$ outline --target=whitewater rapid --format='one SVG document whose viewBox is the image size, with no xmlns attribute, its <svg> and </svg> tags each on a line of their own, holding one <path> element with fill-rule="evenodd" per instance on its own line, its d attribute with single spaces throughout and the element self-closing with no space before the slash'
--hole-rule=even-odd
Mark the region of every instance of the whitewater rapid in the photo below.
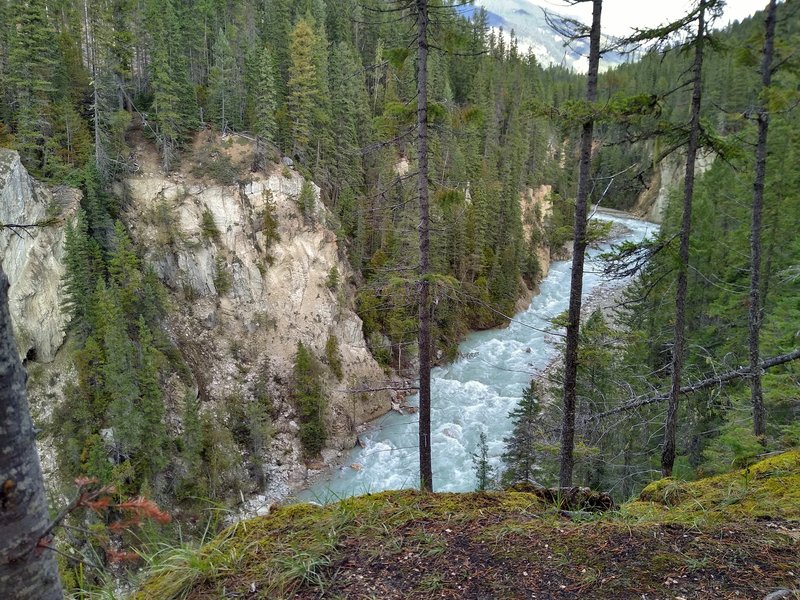
<svg viewBox="0 0 800 600">
<path fill-rule="evenodd" d="M 472 491 L 477 484 L 471 455 L 476 451 L 480 433 L 485 431 L 491 463 L 499 468 L 504 447 L 503 439 L 510 431 L 509 413 L 519 402 L 523 388 L 554 358 L 557 349 L 552 336 L 540 331 L 550 328 L 550 320 L 568 307 L 571 261 L 559 261 L 551 264 L 549 275 L 540 283 L 540 293 L 534 297 L 529 308 L 516 315 L 508 327 L 472 333 L 459 347 L 461 359 L 432 371 L 432 462 L 434 491 Z M 299 500 L 326 502 L 349 496 L 391 489 L 418 487 L 418 423 L 416 414 L 404 415 L 393 412 L 375 421 L 366 433 L 360 436 L 364 448 L 354 448 L 341 467 L 298 495 Z M 611 247 L 609 243 L 587 252 L 583 290 L 585 302 L 604 283 L 597 256 Z M 594 218 L 621 223 L 630 231 L 614 243 L 625 240 L 638 241 L 657 230 L 657 226 L 647 222 L 598 212 Z M 416 405 L 418 398 L 414 396 L 407 399 L 409 405 Z"/>
</svg>

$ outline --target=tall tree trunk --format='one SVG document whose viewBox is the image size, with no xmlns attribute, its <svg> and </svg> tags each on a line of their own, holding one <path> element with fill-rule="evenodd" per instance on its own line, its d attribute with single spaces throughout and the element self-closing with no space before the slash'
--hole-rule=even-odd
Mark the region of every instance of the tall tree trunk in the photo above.
<svg viewBox="0 0 800 600">
<path fill-rule="evenodd" d="M 574 234 L 568 322 L 566 333 L 564 388 L 564 405 L 561 437 L 560 460 L 560 487 L 571 487 L 574 462 L 575 410 L 576 400 L 576 385 L 578 362 L 578 343 L 582 302 L 582 289 L 585 259 L 588 199 L 591 174 L 591 159 L 594 122 L 592 117 L 583 124 L 581 143 L 579 171 L 574 222 Z M 590 34 L 590 50 L 587 89 L 587 101 L 594 102 L 597 97 L 597 86 L 600 52 L 600 37 L 602 0 L 593 0 L 592 24 Z"/>
<path fill-rule="evenodd" d="M 767 139 L 769 123 L 769 114 L 766 104 L 766 100 L 762 98 L 758 113 L 758 131 L 750 239 L 751 253 L 751 274 L 749 300 L 749 348 L 751 396 L 753 408 L 754 434 L 763 440 L 766 432 L 766 422 L 759 366 L 759 338 L 762 314 L 760 293 L 761 279 L 761 239 L 763 204 L 767 153 Z M 762 90 L 766 91 L 771 83 L 777 4 L 777 0 L 770 0 L 765 21 L 765 38 L 762 55 L 761 71 L 762 81 Z"/>
<path fill-rule="evenodd" d="M 417 115 L 418 161 L 419 244 L 420 257 L 418 291 L 418 307 L 419 329 L 418 335 L 419 355 L 419 438 L 420 484 L 422 491 L 433 491 L 431 456 L 431 355 L 431 329 L 430 284 L 428 277 L 430 272 L 428 162 L 428 136 L 427 119 L 428 99 L 427 94 L 428 26 L 429 22 L 428 7 L 428 0 L 416 0 L 417 36 L 417 84 L 418 106 Z"/>
<path fill-rule="evenodd" d="M 49 526 L 47 502 L 39 460 L 35 445 L 35 436 L 26 396 L 26 376 L 21 364 L 13 334 L 8 306 L 8 279 L 0 268 L 0 588 L 2 597 L 20 600 L 42 600 L 61 599 L 62 595 L 56 561 L 52 551 L 36 547 L 37 543 Z"/>
<path fill-rule="evenodd" d="M 693 88 L 691 110 L 691 116 L 684 187 L 682 222 L 680 232 L 679 263 L 675 303 L 676 307 L 671 367 L 671 388 L 667 411 L 661 461 L 662 474 L 666 477 L 671 476 L 675 460 L 677 419 L 685 345 L 685 321 L 690 239 L 694 182 L 695 176 L 695 164 L 699 145 L 700 123 L 700 113 L 702 97 L 702 69 L 706 30 L 705 19 L 706 0 L 701 0 L 698 18 L 698 31 L 695 43 L 695 55 L 693 67 Z"/>
</svg>

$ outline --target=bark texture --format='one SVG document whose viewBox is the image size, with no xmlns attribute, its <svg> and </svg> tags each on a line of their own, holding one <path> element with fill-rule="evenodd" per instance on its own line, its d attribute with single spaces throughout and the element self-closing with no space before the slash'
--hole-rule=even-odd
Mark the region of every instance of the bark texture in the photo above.
<svg viewBox="0 0 800 600">
<path fill-rule="evenodd" d="M 702 71 L 706 29 L 705 16 L 706 0 L 701 0 L 698 16 L 698 28 L 695 43 L 695 54 L 692 70 L 693 84 L 690 129 L 687 151 L 687 159 L 684 186 L 682 219 L 680 231 L 679 266 L 676 286 L 674 335 L 671 364 L 671 389 L 667 411 L 661 459 L 661 469 L 664 477 L 671 476 L 675 460 L 676 448 L 677 417 L 685 350 L 685 328 L 689 257 L 693 194 L 695 179 L 695 164 L 699 146 L 700 128 L 700 112 L 702 101 Z"/>
<path fill-rule="evenodd" d="M 575 410 L 576 402 L 576 385 L 578 362 L 578 349 L 584 267 L 586 245 L 587 213 L 591 173 L 591 159 L 594 123 L 594 119 L 589 119 L 582 126 L 579 173 L 576 200 L 572 264 L 565 357 L 564 390 L 564 407 L 562 425 L 560 455 L 560 487 L 565 488 L 571 487 L 574 462 Z M 597 86 L 600 52 L 600 35 L 602 0 L 593 0 L 593 12 L 590 36 L 590 48 L 587 91 L 587 101 L 594 102 L 597 97 Z"/>
<path fill-rule="evenodd" d="M 766 418 L 759 365 L 759 341 L 762 316 L 762 300 L 760 296 L 761 282 L 761 245 L 762 221 L 767 152 L 767 140 L 770 116 L 766 106 L 766 100 L 762 98 L 757 115 L 758 129 L 750 238 L 751 252 L 749 306 L 749 350 L 751 397 L 753 409 L 754 432 L 757 437 L 764 438 L 766 431 Z M 765 38 L 760 69 L 763 91 L 770 87 L 771 81 L 777 6 L 777 0 L 770 0 L 765 20 Z"/>
<path fill-rule="evenodd" d="M 63 598 L 55 558 L 52 551 L 36 547 L 38 542 L 49 526 L 47 502 L 40 465 L 35 443 L 35 435 L 26 396 L 26 376 L 20 361 L 13 334 L 8 306 L 8 279 L 0 269 L 0 597 L 21 600 L 47 600 Z"/>
<path fill-rule="evenodd" d="M 418 152 L 418 200 L 420 221 L 418 226 L 420 259 L 418 289 L 418 306 L 419 328 L 418 336 L 419 354 L 419 438 L 420 484 L 422 491 L 433 491 L 431 456 L 431 338 L 430 275 L 429 204 L 428 173 L 428 132 L 427 121 L 428 99 L 427 90 L 428 30 L 429 19 L 428 8 L 428 0 L 416 0 L 417 34 L 417 91 L 418 95 L 417 122 Z"/>
</svg>

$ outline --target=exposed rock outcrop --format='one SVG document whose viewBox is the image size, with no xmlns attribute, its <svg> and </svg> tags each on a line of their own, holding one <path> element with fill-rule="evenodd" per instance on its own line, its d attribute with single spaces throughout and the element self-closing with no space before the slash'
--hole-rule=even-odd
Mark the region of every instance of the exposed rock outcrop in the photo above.
<svg viewBox="0 0 800 600">
<path fill-rule="evenodd" d="M 645 220 L 657 223 L 662 223 L 667 205 L 670 191 L 681 185 L 684 179 L 686 163 L 685 156 L 677 154 L 661 161 L 655 170 L 649 186 L 639 197 L 630 213 Z M 700 152 L 695 163 L 696 174 L 699 175 L 707 171 L 712 165 L 716 155 L 710 152 Z"/>
<path fill-rule="evenodd" d="M 360 318 L 355 314 L 349 284 L 352 274 L 348 263 L 341 257 L 335 234 L 324 226 L 328 213 L 319 200 L 319 189 L 312 185 L 313 202 L 302 211 L 298 203 L 304 179 L 294 171 L 277 167 L 269 176 L 255 175 L 251 181 L 231 187 L 179 175 L 147 174 L 127 179 L 122 189 L 127 223 L 134 239 L 145 251 L 145 261 L 152 265 L 173 296 L 175 309 L 170 318 L 169 331 L 195 376 L 201 398 L 213 405 L 245 401 L 266 390 L 278 406 L 271 454 L 281 458 L 267 467 L 274 497 L 279 497 L 307 476 L 297 437 L 296 417 L 288 395 L 297 343 L 301 342 L 323 360 L 329 335 L 338 341 L 343 374 L 341 381 L 327 373 L 329 447 L 336 451 L 353 447 L 357 426 L 390 410 L 389 393 L 351 394 L 345 389 L 368 383 L 370 387 L 387 378 L 367 349 Z M 324 458 L 335 461 L 338 452 L 324 452 Z"/>
<path fill-rule="evenodd" d="M 552 185 L 541 185 L 536 188 L 525 188 L 520 194 L 520 204 L 522 224 L 525 240 L 535 249 L 537 261 L 539 265 L 539 279 L 546 277 L 549 272 L 550 265 L 552 258 L 551 249 L 546 242 L 545 227 L 547 219 L 552 215 L 552 203 L 550 196 Z M 523 291 L 516 302 L 515 310 L 519 312 L 527 309 L 538 288 L 538 282 L 520 281 L 520 287 Z"/>
<path fill-rule="evenodd" d="M 63 275 L 64 228 L 62 224 L 76 212 L 80 196 L 75 190 L 60 187 L 52 192 L 34 180 L 24 168 L 17 153 L 10 150 L 0 149 L 0 223 L 6 224 L 42 226 L 15 230 L 6 228 L 0 231 L 0 254 L 3 269 L 10 281 L 9 304 L 13 324 L 21 357 L 40 362 L 51 362 L 64 341 L 66 320 L 62 312 L 61 282 Z"/>
</svg>

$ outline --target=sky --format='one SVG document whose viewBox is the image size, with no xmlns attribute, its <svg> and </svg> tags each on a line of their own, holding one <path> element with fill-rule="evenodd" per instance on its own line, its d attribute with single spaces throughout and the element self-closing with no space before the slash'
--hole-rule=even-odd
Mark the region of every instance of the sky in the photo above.
<svg viewBox="0 0 800 600">
<path fill-rule="evenodd" d="M 675 19 L 685 14 L 693 3 L 686 0 L 604 0 L 602 10 L 602 28 L 604 33 L 620 36 L 629 34 L 632 27 L 652 27 Z M 722 27 L 735 20 L 741 20 L 767 5 L 767 0 L 727 0 L 722 18 L 716 22 L 715 27 Z M 570 7 L 562 0 L 534 0 L 535 3 L 561 14 L 575 16 L 587 23 L 591 21 L 591 2 L 584 2 Z"/>
</svg>

